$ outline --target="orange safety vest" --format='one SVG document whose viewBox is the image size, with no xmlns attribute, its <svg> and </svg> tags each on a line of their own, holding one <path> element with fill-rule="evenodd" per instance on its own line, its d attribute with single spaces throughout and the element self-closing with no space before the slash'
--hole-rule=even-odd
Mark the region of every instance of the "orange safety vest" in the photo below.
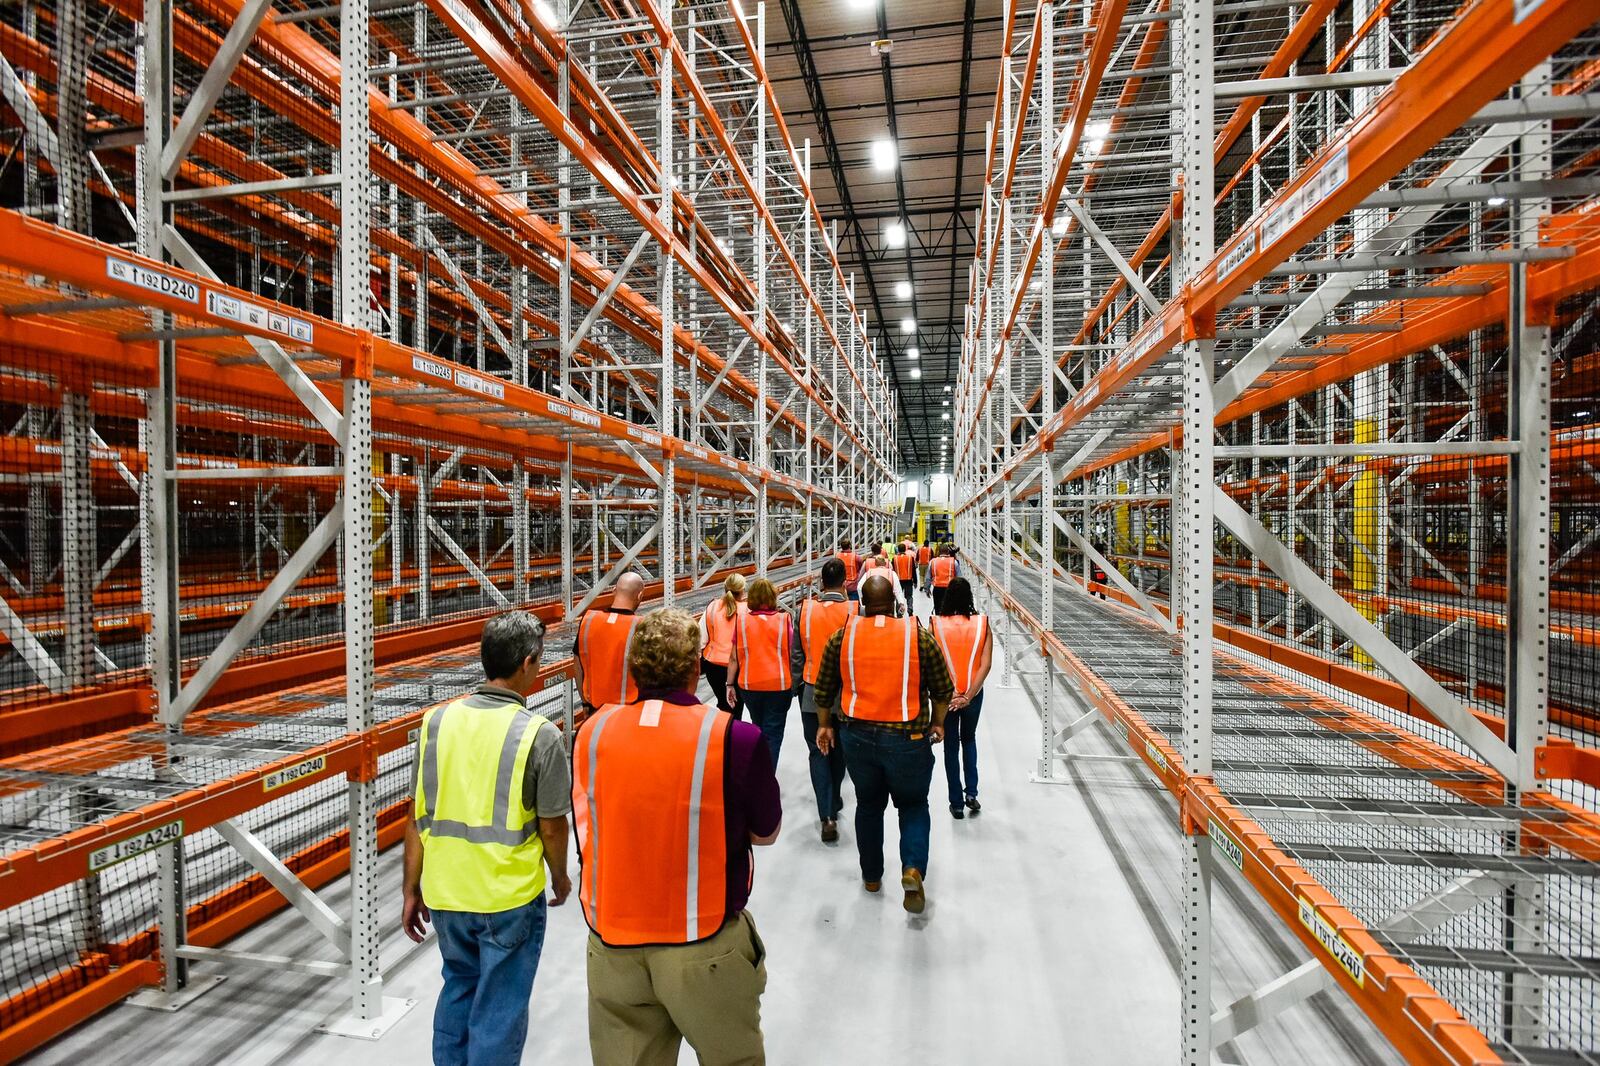
<svg viewBox="0 0 1600 1066">
<path fill-rule="evenodd" d="M 920 565 L 927 565 L 931 558 L 931 548 L 926 545 L 921 545 L 917 551 L 917 560 Z"/>
<path fill-rule="evenodd" d="M 609 610 L 593 609 L 585 613 L 580 625 L 578 654 L 583 670 L 583 701 L 593 708 L 611 703 L 628 702 L 638 699 L 638 691 L 627 667 L 627 653 L 632 634 L 638 620 L 636 615 L 617 613 Z"/>
<path fill-rule="evenodd" d="M 738 634 L 734 648 L 739 660 L 737 680 L 739 689 L 758 692 L 780 692 L 792 688 L 793 684 L 790 662 L 791 638 L 790 617 L 783 611 L 768 613 L 745 612 L 738 620 Z"/>
<path fill-rule="evenodd" d="M 914 618 L 896 618 L 885 615 L 851 618 L 846 624 L 840 657 L 840 712 L 846 717 L 874 722 L 909 722 L 920 713 L 921 688 L 918 626 Z"/>
<path fill-rule="evenodd" d="M 818 679 L 823 651 L 834 634 L 843 628 L 848 619 L 856 615 L 858 604 L 850 601 L 822 601 L 806 600 L 801 609 L 801 634 L 805 657 L 803 678 L 806 683 L 815 685 Z"/>
<path fill-rule="evenodd" d="M 931 560 L 931 583 L 933 587 L 941 588 L 948 587 L 955 576 L 956 563 L 954 558 L 949 556 L 940 556 Z"/>
<path fill-rule="evenodd" d="M 701 653 L 706 660 L 716 665 L 727 666 L 730 662 L 735 634 L 736 619 L 746 613 L 747 605 L 741 602 L 737 605 L 734 618 L 729 618 L 720 599 L 707 606 L 702 614 L 707 636 L 707 642 Z"/>
<path fill-rule="evenodd" d="M 911 554 L 903 552 L 894 557 L 894 568 L 898 577 L 902 581 L 912 580 L 914 575 L 914 563 Z"/>
<path fill-rule="evenodd" d="M 587 924 L 604 943 L 613 946 L 672 945 L 701 941 L 717 933 L 726 921 L 727 838 L 724 798 L 724 775 L 732 717 L 703 705 L 679 706 L 651 700 L 603 707 L 578 731 L 573 748 L 573 800 L 580 859 L 580 899 Z"/>
<path fill-rule="evenodd" d="M 844 564 L 847 584 L 853 584 L 857 581 L 861 567 L 860 557 L 854 551 L 841 551 L 835 556 Z"/>
<path fill-rule="evenodd" d="M 986 615 L 978 614 L 968 617 L 957 615 L 936 615 L 932 617 L 932 632 L 945 658 L 957 693 L 967 693 L 974 676 L 988 635 Z"/>
</svg>

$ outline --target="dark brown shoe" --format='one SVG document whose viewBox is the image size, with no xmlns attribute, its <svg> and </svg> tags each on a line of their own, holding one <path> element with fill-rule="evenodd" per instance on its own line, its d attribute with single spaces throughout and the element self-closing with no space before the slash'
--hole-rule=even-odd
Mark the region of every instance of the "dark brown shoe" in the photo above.
<svg viewBox="0 0 1600 1066">
<path fill-rule="evenodd" d="M 864 881 L 863 886 L 866 891 L 870 893 L 878 893 L 881 888 L 881 881 Z"/>
<path fill-rule="evenodd" d="M 822 843 L 836 843 L 839 837 L 837 822 L 833 820 L 829 820 L 821 822 L 821 832 L 820 834 Z"/>
<path fill-rule="evenodd" d="M 904 910 L 914 914 L 920 914 L 925 910 L 926 896 L 920 871 L 913 868 L 907 868 L 902 876 L 902 886 L 905 891 Z"/>
</svg>

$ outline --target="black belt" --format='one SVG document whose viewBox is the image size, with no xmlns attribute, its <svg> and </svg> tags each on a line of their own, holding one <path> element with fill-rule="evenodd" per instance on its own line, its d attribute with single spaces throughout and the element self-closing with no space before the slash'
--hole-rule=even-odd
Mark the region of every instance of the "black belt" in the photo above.
<svg viewBox="0 0 1600 1066">
<path fill-rule="evenodd" d="M 868 721 L 841 715 L 838 720 L 841 725 L 847 725 L 852 729 L 895 734 L 911 734 L 925 732 L 928 727 L 916 725 L 915 721 L 906 723 L 883 723 Z"/>
</svg>

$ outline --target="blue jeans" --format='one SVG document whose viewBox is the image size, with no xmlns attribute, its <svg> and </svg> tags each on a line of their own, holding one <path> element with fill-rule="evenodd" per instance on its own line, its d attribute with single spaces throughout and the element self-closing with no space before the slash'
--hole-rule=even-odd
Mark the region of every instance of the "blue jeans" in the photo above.
<svg viewBox="0 0 1600 1066">
<path fill-rule="evenodd" d="M 944 764 L 949 792 L 949 803 L 953 807 L 962 805 L 964 796 L 976 798 L 978 789 L 977 752 L 975 734 L 982 707 L 983 695 L 982 690 L 964 709 L 949 711 L 945 719 Z M 963 768 L 965 775 L 965 791 L 962 786 Z"/>
<path fill-rule="evenodd" d="M 776 692 L 740 690 L 740 695 L 753 723 L 758 726 L 767 741 L 774 767 L 778 765 L 779 755 L 785 732 L 787 714 L 793 701 L 793 691 L 786 689 Z"/>
<path fill-rule="evenodd" d="M 809 755 L 809 768 L 820 820 L 834 821 L 842 809 L 842 785 L 845 774 L 845 757 L 840 745 L 836 744 L 826 756 L 822 754 L 816 744 L 818 717 L 814 710 L 809 712 L 805 709 L 811 702 L 812 685 L 807 684 L 803 692 L 801 706 L 801 721 Z"/>
<path fill-rule="evenodd" d="M 841 722 L 840 734 L 848 771 L 856 793 L 855 826 L 863 881 L 881 882 L 884 870 L 883 843 L 883 818 L 891 798 L 897 810 L 900 833 L 900 859 L 902 867 L 927 872 L 929 853 L 930 819 L 928 799 L 935 759 L 925 733 L 914 739 L 908 732 L 860 724 L 847 719 Z"/>
<path fill-rule="evenodd" d="M 435 910 L 432 914 L 443 961 L 443 984 L 434 1013 L 433 1059 L 436 1066 L 513 1066 L 520 1062 L 527 1032 L 530 997 L 546 927 L 546 902 L 542 896 L 528 904 L 505 912 L 481 913 Z"/>
</svg>

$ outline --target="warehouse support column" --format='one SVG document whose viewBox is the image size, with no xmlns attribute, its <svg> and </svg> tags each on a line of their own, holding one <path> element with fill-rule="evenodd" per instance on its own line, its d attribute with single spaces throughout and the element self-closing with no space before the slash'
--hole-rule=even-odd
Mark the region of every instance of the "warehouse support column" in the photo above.
<svg viewBox="0 0 1600 1066">
<path fill-rule="evenodd" d="M 1048 219 L 1041 230 L 1039 262 L 1040 314 L 1039 358 L 1042 418 L 1047 420 L 1055 412 L 1054 333 L 1054 233 Z M 1040 467 L 1040 566 L 1041 588 L 1040 621 L 1046 633 L 1053 632 L 1055 585 L 1055 476 L 1051 441 L 1041 444 Z M 1040 158 L 1047 160 L 1055 159 L 1054 133 L 1057 109 L 1054 93 L 1054 7 L 1046 0 L 1039 10 L 1041 107 L 1040 112 Z M 1056 745 L 1052 709 L 1052 694 L 1054 690 L 1054 663 L 1048 652 L 1041 648 L 1041 672 L 1037 699 L 1041 723 L 1042 748 L 1038 765 L 1038 778 L 1047 782 L 1055 779 Z M 1048 198 L 1053 167 L 1041 167 L 1041 196 Z"/>
<path fill-rule="evenodd" d="M 753 457 L 763 476 L 757 486 L 756 509 L 756 572 L 764 575 L 771 565 L 771 543 L 769 523 L 769 488 L 765 474 L 772 467 L 768 425 L 768 364 L 772 355 L 767 351 L 768 267 L 767 228 L 758 217 L 753 226 L 756 293 L 753 320 L 763 348 L 756 352 L 757 399 L 752 428 L 755 436 Z M 759 204 L 765 204 L 767 195 L 767 105 L 765 92 L 756 92 L 754 103 L 754 199 Z M 754 37 L 758 60 L 765 64 L 765 5 L 756 4 Z"/>
<path fill-rule="evenodd" d="M 672 6 L 663 2 L 657 4 L 664 26 L 659 74 L 659 133 L 658 162 L 661 194 L 657 203 L 657 219 L 669 234 L 673 229 L 673 197 L 676 186 L 673 162 L 673 57 Z M 676 436 L 675 415 L 677 401 L 674 386 L 675 325 L 673 300 L 674 265 L 670 242 L 661 242 L 658 262 L 659 304 L 662 320 L 660 344 L 660 378 L 657 394 L 659 431 L 667 438 Z M 658 493 L 660 504 L 659 569 L 662 586 L 661 602 L 664 607 L 673 607 L 676 599 L 677 557 L 676 486 L 675 453 L 670 443 L 662 452 Z"/>
<path fill-rule="evenodd" d="M 342 373 L 343 563 L 346 729 L 353 735 L 374 727 L 374 607 L 371 334 L 360 358 L 347 362 Z M 369 0 L 343 0 L 340 11 L 339 286 L 339 306 L 344 324 L 365 333 L 372 329 L 370 280 L 371 230 L 370 116 L 367 99 L 369 56 Z M 378 1039 L 414 1004 L 415 1000 L 385 999 L 380 964 L 377 767 L 374 759 L 349 775 L 348 794 L 351 897 L 349 958 L 352 1004 L 350 1013 L 324 1027 L 332 1034 Z"/>
<path fill-rule="evenodd" d="M 1182 755 L 1187 774 L 1209 776 L 1212 763 L 1212 643 L 1214 540 L 1213 504 L 1214 378 L 1214 322 L 1197 322 L 1200 335 L 1184 342 L 1182 352 L 1183 454 L 1174 491 L 1175 504 L 1181 498 L 1181 575 L 1173 591 L 1182 617 L 1181 672 Z M 1182 33 L 1177 39 L 1182 76 L 1175 83 L 1174 124 L 1185 193 L 1177 256 L 1178 284 L 1196 276 L 1211 259 L 1214 248 L 1214 111 L 1213 0 L 1182 0 Z M 1181 948 L 1182 1060 L 1187 1066 L 1209 1066 L 1212 1060 L 1210 849 L 1205 827 L 1185 819 L 1181 890 L 1184 916 Z"/>
<path fill-rule="evenodd" d="M 1549 741 L 1549 634 L 1552 486 L 1551 431 L 1552 352 L 1550 338 L 1550 308 L 1530 306 L 1526 262 L 1511 265 L 1510 316 L 1507 331 L 1510 394 L 1508 398 L 1508 438 L 1520 444 L 1510 463 L 1506 574 L 1509 649 L 1505 712 L 1517 766 L 1516 794 L 1545 787 L 1536 752 Z M 1509 880 L 1503 901 L 1507 934 L 1504 947 L 1513 953 L 1535 958 L 1550 951 L 1544 878 L 1535 873 L 1518 872 Z M 1551 1039 L 1545 1004 L 1546 978 L 1521 971 L 1507 976 L 1505 1041 L 1523 1047 L 1546 1047 Z M 1518 143 L 1521 181 L 1538 182 L 1550 179 L 1552 139 L 1549 121 L 1530 123 Z M 1516 245 L 1537 247 L 1539 221 L 1551 210 L 1548 198 L 1529 198 L 1515 202 Z M 1549 96 L 1551 65 L 1545 60 L 1522 79 L 1521 96 Z M 1505 836 L 1507 849 L 1514 858 L 1537 852 L 1539 842 L 1523 840 L 1524 826 Z"/>
</svg>

